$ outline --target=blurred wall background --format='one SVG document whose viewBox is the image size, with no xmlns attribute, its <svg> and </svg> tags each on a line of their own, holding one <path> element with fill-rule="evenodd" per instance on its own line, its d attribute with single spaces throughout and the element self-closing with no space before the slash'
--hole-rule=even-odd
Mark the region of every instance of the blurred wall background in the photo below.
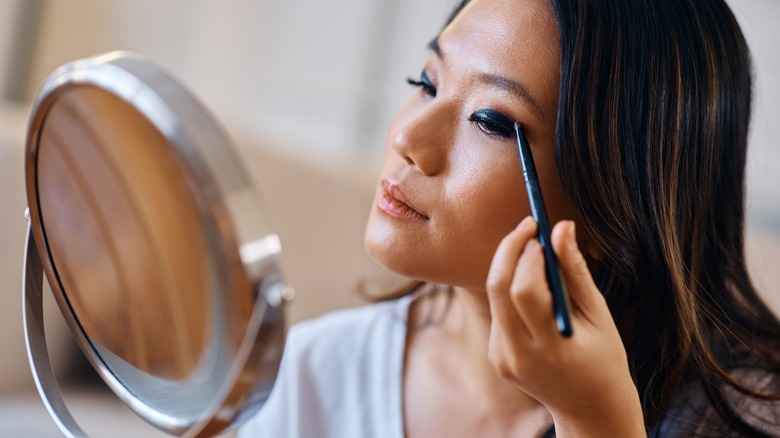
<svg viewBox="0 0 780 438">
<path fill-rule="evenodd" d="M 140 52 L 172 73 L 205 103 L 231 134 L 267 205 L 285 247 L 285 268 L 300 297 L 291 309 L 292 320 L 310 317 L 330 309 L 361 303 L 352 286 L 360 279 L 386 284 L 394 279 L 371 262 L 362 251 L 362 236 L 387 128 L 394 113 L 410 93 L 404 78 L 417 75 L 423 64 L 426 43 L 439 29 L 455 0 L 226 0 L 219 2 L 200 0 L 67 0 L 0 0 L 0 350 L 0 437 L 11 431 L 28 436 L 57 436 L 47 419 L 40 420 L 48 426 L 9 426 L 9 420 L 31 424 L 31 418 L 44 418 L 26 363 L 21 325 L 21 274 L 25 224 L 22 214 L 24 209 L 23 154 L 26 122 L 35 93 L 52 70 L 69 61 L 119 49 Z M 749 228 L 748 251 L 754 276 L 775 309 L 780 309 L 780 115 L 780 30 L 775 24 L 780 17 L 780 2 L 773 0 L 729 0 L 752 48 L 755 62 L 756 91 L 749 166 Z M 52 354 L 62 369 L 73 349 L 64 327 L 55 315 L 51 320 Z M 95 420 L 97 429 L 115 424 L 111 413 L 102 424 L 89 412 L 101 412 L 101 405 L 84 401 L 84 421 Z"/>
</svg>

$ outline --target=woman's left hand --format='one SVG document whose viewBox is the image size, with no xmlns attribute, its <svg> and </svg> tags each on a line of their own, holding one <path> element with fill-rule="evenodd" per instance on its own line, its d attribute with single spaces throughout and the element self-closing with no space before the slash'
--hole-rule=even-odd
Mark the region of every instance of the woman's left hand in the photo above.
<svg viewBox="0 0 780 438">
<path fill-rule="evenodd" d="M 541 247 L 536 238 L 536 222 L 528 216 L 519 226 L 503 239 L 496 252 L 488 275 L 487 288 L 492 318 L 489 345 L 489 359 L 500 375 L 543 404 L 553 416 L 557 436 L 612 436 L 629 437 L 646 435 L 639 397 L 629 371 L 626 352 L 605 300 L 594 283 L 586 262 L 576 243 L 574 222 L 561 220 L 553 229 L 552 241 L 570 297 L 574 335 L 566 339 L 558 332 L 553 312 L 552 295 L 545 276 L 545 262 Z"/>
</svg>

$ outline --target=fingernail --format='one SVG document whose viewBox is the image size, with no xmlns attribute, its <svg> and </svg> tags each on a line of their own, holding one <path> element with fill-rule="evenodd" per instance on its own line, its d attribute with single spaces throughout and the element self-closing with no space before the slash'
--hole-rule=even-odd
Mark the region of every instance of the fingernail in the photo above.
<svg viewBox="0 0 780 438">
<path fill-rule="evenodd" d="M 526 216 L 520 223 L 518 226 L 518 228 L 522 228 L 523 229 L 528 228 L 533 222 L 533 217 L 531 216 Z"/>
</svg>

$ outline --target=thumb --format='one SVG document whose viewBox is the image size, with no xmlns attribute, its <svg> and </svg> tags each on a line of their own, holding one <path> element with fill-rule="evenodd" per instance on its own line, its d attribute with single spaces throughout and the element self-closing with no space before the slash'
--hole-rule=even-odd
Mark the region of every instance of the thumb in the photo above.
<svg viewBox="0 0 780 438">
<path fill-rule="evenodd" d="M 577 244 L 575 222 L 567 220 L 558 222 L 553 229 L 552 236 L 553 248 L 557 255 L 572 304 L 587 314 L 591 314 L 603 305 L 603 298 L 594 281 L 586 261 Z"/>
</svg>

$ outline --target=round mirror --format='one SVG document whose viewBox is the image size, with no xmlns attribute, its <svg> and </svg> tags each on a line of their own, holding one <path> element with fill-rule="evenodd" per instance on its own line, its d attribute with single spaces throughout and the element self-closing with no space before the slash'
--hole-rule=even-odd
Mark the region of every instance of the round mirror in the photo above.
<svg viewBox="0 0 780 438">
<path fill-rule="evenodd" d="M 276 376 L 284 342 L 283 303 L 292 295 L 281 278 L 279 240 L 267 223 L 247 177 L 218 125 L 190 94 L 157 67 L 130 53 L 115 53 L 72 63 L 57 70 L 45 83 L 32 112 L 26 150 L 26 182 L 29 211 L 29 228 L 25 284 L 28 351 L 39 389 L 50 412 L 66 434 L 83 435 L 64 407 L 51 375 L 40 317 L 43 271 L 61 311 L 85 355 L 112 390 L 135 412 L 158 428 L 176 435 L 211 436 L 239 423 L 264 404 Z"/>
</svg>

